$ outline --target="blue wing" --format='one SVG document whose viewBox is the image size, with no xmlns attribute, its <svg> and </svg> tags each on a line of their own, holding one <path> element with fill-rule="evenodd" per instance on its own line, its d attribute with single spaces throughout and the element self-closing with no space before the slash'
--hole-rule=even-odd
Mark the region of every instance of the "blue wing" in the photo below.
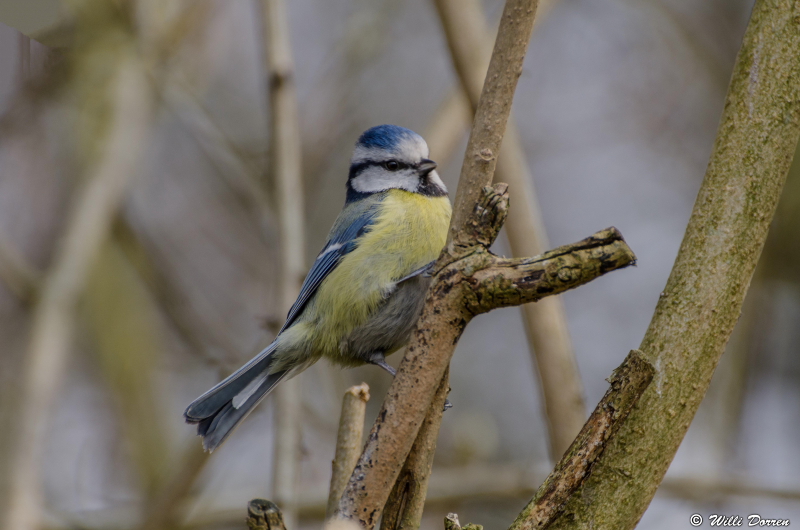
<svg viewBox="0 0 800 530">
<path fill-rule="evenodd" d="M 346 254 L 353 251 L 358 245 L 358 239 L 369 227 L 374 221 L 377 215 L 377 207 L 382 197 L 374 197 L 373 200 L 365 199 L 361 200 L 359 205 L 350 205 L 350 211 L 344 210 L 332 228 L 328 241 L 316 259 L 302 285 L 300 294 L 288 313 L 287 319 L 280 331 L 284 330 L 291 326 L 303 310 L 323 281 L 335 268 Z"/>
</svg>

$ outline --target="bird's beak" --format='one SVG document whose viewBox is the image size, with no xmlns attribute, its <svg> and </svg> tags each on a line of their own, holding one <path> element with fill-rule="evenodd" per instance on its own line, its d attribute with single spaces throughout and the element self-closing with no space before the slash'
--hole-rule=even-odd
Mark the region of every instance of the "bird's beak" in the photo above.
<svg viewBox="0 0 800 530">
<path fill-rule="evenodd" d="M 426 176 L 437 167 L 436 162 L 428 159 L 422 159 L 418 167 L 418 171 L 421 176 Z"/>
</svg>

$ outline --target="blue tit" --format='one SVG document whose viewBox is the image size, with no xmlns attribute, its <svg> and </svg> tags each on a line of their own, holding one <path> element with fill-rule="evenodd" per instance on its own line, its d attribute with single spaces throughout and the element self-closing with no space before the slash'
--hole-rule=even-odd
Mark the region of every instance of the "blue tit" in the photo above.
<svg viewBox="0 0 800 530">
<path fill-rule="evenodd" d="M 445 244 L 451 213 L 451 207 L 445 186 L 435 170 L 436 163 L 428 159 L 429 149 L 422 137 L 410 130 L 394 125 L 381 125 L 367 130 L 358 139 L 351 159 L 345 205 L 331 229 L 327 242 L 313 264 L 279 334 L 271 344 L 233 374 L 195 400 L 185 411 L 185 421 L 197 424 L 205 450 L 214 450 L 263 398 L 281 381 L 295 375 L 324 357 L 336 364 L 348 367 L 372 363 L 394 373 L 384 358 L 404 346 L 420 313 L 430 281 L 429 271 Z"/>
</svg>

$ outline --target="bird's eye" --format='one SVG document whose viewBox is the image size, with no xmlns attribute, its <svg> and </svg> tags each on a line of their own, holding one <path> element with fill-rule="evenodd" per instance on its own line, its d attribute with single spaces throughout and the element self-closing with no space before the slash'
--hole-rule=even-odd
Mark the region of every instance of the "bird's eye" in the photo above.
<svg viewBox="0 0 800 530">
<path fill-rule="evenodd" d="M 400 165 L 397 161 L 393 160 L 391 160 L 384 163 L 384 167 L 388 170 L 391 171 L 396 171 L 400 169 Z"/>
</svg>

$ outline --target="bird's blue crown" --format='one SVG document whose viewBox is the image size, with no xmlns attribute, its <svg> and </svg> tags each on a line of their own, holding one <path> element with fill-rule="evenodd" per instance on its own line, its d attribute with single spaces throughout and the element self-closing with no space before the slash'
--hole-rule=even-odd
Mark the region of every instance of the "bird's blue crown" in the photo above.
<svg viewBox="0 0 800 530">
<path fill-rule="evenodd" d="M 390 124 L 386 124 L 373 127 L 365 131 L 359 138 L 356 145 L 368 148 L 375 148 L 392 151 L 396 149 L 404 140 L 408 140 L 420 136 L 416 133 L 406 128 Z"/>
</svg>

